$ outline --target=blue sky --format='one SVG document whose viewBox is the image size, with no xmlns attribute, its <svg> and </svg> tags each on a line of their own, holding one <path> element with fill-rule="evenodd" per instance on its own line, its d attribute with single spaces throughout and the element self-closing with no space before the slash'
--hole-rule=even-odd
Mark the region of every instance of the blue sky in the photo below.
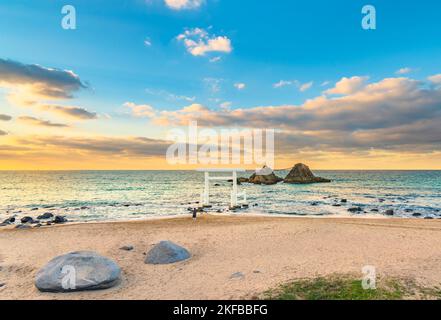
<svg viewBox="0 0 441 320">
<path fill-rule="evenodd" d="M 185 105 L 187 101 L 168 101 L 162 95 L 148 94 L 145 89 L 157 92 L 166 91 L 176 95 L 192 97 L 211 107 L 217 106 L 213 99 L 232 102 L 235 107 L 300 103 L 305 99 L 316 96 L 323 88 L 319 85 L 326 81 L 334 82 L 344 76 L 369 75 L 374 79 L 393 76 L 395 71 L 404 67 L 415 68 L 415 78 L 428 76 L 433 69 L 441 69 L 441 25 L 438 21 L 441 4 L 437 1 L 403 1 L 266 1 L 250 1 L 208 0 L 195 10 L 171 10 L 160 0 L 93 1 L 69 1 L 76 7 L 78 28 L 75 32 L 60 28 L 61 10 L 66 1 L 15 1 L 0 1 L 1 57 L 24 62 L 73 70 L 93 86 L 93 92 L 84 92 L 79 95 L 100 111 L 111 112 L 127 100 L 150 104 L 162 109 L 177 109 Z M 209 55 L 223 57 L 219 63 L 210 63 L 208 57 L 193 57 L 176 38 L 185 28 L 212 28 L 210 32 L 230 38 L 234 50 L 229 54 Z M 360 27 L 361 7 L 367 3 L 376 5 L 378 30 L 366 31 Z M 313 87 L 304 93 L 290 86 L 274 91 L 273 84 L 281 80 L 297 80 L 303 83 L 314 81 Z M 217 94 L 210 91 L 203 80 L 208 78 L 221 79 L 220 90 Z M 246 83 L 247 88 L 239 92 L 233 86 L 237 82 Z M 146 38 L 152 40 L 150 48 L 143 45 Z"/>
<path fill-rule="evenodd" d="M 148 109 L 157 114 L 167 111 L 190 112 L 184 108 L 196 104 L 200 106 L 189 109 L 196 114 L 205 108 L 217 113 L 209 116 L 220 117 L 223 111 L 230 114 L 234 110 L 253 110 L 257 107 L 304 106 L 307 102 L 325 96 L 332 102 L 332 94 L 352 94 L 356 91 L 331 91 L 345 76 L 354 83 L 360 82 L 359 89 L 370 83 L 379 83 L 385 79 L 405 77 L 409 82 L 396 81 L 396 91 L 401 90 L 414 80 L 426 82 L 418 85 L 421 92 L 435 82 L 427 78 L 441 73 L 441 24 L 439 20 L 441 2 L 437 1 L 321 0 L 309 1 L 279 0 L 275 1 L 229 0 L 72 0 L 68 2 L 56 0 L 0 0 L 0 59 L 18 62 L 24 71 L 26 66 L 36 64 L 45 68 L 73 71 L 87 88 L 63 86 L 74 97 L 58 102 L 81 107 L 97 114 L 95 121 L 75 122 L 75 127 L 88 134 L 139 135 L 160 139 L 168 128 L 152 120 Z M 35 110 L 18 108 L 10 101 L 11 84 L 0 86 L 0 104 L 2 112 L 16 118 L 23 116 L 44 117 Z M 374 5 L 377 11 L 377 30 L 363 30 L 361 26 L 361 8 L 367 4 Z M 76 7 L 77 30 L 61 29 L 61 9 L 66 3 Z M 13 134 L 14 126 L 6 124 L 0 132 Z M 217 50 L 201 48 L 201 43 L 206 45 L 212 40 Z M 141 106 L 142 117 L 134 111 L 135 106 Z M 232 118 L 246 126 L 238 116 L 233 114 Z M 57 121 L 47 113 L 44 120 Z M 274 118 L 271 124 L 285 126 Z M 372 129 L 383 129 L 376 123 Z M 352 133 L 366 128 L 359 126 Z M 164 117 L 177 115 L 165 113 Z M 251 119 L 256 115 L 250 111 Z"/>
</svg>

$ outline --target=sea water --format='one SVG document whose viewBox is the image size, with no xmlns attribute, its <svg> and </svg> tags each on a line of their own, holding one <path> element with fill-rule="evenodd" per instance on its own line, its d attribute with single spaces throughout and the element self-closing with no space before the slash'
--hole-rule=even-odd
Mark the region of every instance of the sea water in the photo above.
<svg viewBox="0 0 441 320">
<path fill-rule="evenodd" d="M 1 171 L 0 176 L 0 222 L 13 215 L 19 217 L 27 215 L 34 217 L 45 212 L 65 216 L 71 221 L 108 221 L 144 219 L 154 217 L 189 214 L 189 209 L 198 206 L 204 183 L 203 173 L 192 171 L 38 171 Z M 386 210 L 394 209 L 394 217 L 429 218 L 441 218 L 441 171 L 315 171 L 316 175 L 332 179 L 332 183 L 303 185 L 278 184 L 271 186 L 245 184 L 239 185 L 239 191 L 246 191 L 250 205 L 248 209 L 237 211 L 233 214 L 258 214 L 304 216 L 372 216 L 385 217 Z M 228 209 L 232 182 L 212 182 L 210 190 L 213 207 L 209 210 L 214 213 L 230 213 Z M 347 210 L 353 207 L 361 207 L 362 211 L 353 214 Z M 277 176 L 283 177 L 287 175 L 288 171 L 276 171 Z M 253 172 L 240 174 L 248 178 Z"/>
</svg>

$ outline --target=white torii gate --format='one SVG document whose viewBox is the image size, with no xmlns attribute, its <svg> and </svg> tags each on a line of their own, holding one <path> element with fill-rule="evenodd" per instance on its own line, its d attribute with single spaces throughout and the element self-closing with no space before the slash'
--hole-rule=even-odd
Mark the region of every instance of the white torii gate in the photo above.
<svg viewBox="0 0 441 320">
<path fill-rule="evenodd" d="M 198 172 L 204 172 L 205 176 L 204 191 L 201 195 L 201 202 L 203 206 L 210 206 L 210 186 L 209 181 L 227 181 L 232 180 L 233 184 L 231 195 L 230 207 L 233 208 L 237 207 L 239 203 L 247 204 L 247 197 L 246 192 L 238 193 L 238 188 L 237 173 L 246 171 L 243 169 L 199 169 Z M 210 176 L 210 173 L 232 173 L 232 176 Z M 243 197 L 243 200 L 239 201 L 237 197 Z"/>
</svg>

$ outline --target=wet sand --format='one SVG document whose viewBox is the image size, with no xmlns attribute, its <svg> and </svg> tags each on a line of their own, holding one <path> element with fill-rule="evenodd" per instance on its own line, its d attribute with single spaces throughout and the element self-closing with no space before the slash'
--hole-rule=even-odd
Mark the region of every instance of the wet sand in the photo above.
<svg viewBox="0 0 441 320">
<path fill-rule="evenodd" d="M 204 216 L 194 222 L 190 217 L 129 222 L 77 224 L 21 230 L 0 228 L 0 285 L 0 299 L 250 299 L 268 289 L 293 279 L 343 273 L 361 274 L 362 267 L 366 265 L 376 266 L 379 277 L 395 277 L 410 278 L 425 286 L 435 286 L 441 284 L 441 220 L 342 218 L 301 218 L 234 216 Z M 122 281 L 117 287 L 107 290 L 90 292 L 62 294 L 40 293 L 34 286 L 34 278 L 37 271 L 55 256 L 78 250 L 93 250 L 116 261 L 122 268 Z M 170 240 L 187 248 L 194 255 L 190 260 L 173 265 L 155 266 L 144 264 L 144 253 L 161 240 Z M 129 252 L 118 249 L 125 245 L 134 245 L 134 250 Z M 232 274 L 241 272 L 243 277 L 231 278 Z"/>
</svg>

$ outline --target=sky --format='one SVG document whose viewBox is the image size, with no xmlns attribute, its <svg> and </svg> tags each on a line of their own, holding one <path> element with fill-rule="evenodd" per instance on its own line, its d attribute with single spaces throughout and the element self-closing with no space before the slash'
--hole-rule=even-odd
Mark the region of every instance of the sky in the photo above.
<svg viewBox="0 0 441 320">
<path fill-rule="evenodd" d="M 199 128 L 222 129 L 276 129 L 275 144 L 276 168 L 287 168 L 302 161 L 317 169 L 441 169 L 441 22 L 439 18 L 440 1 L 318 0 L 307 1 L 279 0 L 270 1 L 232 0 L 72 0 L 68 2 L 55 0 L 0 0 L 0 170 L 163 169 L 181 169 L 193 166 L 167 164 L 165 153 L 171 142 L 167 135 L 175 128 L 186 128 L 190 121 L 197 121 Z M 362 29 L 362 7 L 369 4 L 376 8 L 376 30 Z M 62 29 L 63 7 L 68 4 L 75 8 L 77 29 Z"/>
</svg>

